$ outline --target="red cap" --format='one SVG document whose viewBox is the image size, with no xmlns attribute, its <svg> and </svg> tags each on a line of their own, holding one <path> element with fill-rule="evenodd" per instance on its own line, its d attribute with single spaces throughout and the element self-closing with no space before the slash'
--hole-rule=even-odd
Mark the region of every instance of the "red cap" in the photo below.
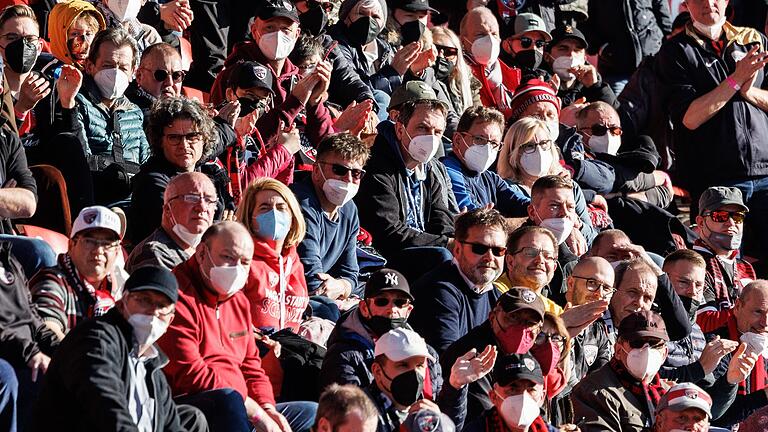
<svg viewBox="0 0 768 432">
<path fill-rule="evenodd" d="M 556 90 L 548 83 L 539 79 L 531 79 L 517 88 L 510 104 L 511 116 L 512 120 L 517 120 L 524 110 L 534 103 L 544 101 L 552 103 L 555 107 L 559 117 L 561 108 L 561 104 L 560 100 L 557 96 Z"/>
</svg>

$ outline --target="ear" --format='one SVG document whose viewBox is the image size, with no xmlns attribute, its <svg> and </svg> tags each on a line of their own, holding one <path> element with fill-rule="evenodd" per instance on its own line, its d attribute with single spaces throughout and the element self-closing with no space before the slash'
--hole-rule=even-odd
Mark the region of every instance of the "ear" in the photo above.
<svg viewBox="0 0 768 432">
<path fill-rule="evenodd" d="M 407 144 L 408 143 L 404 143 L 404 138 L 405 140 L 406 135 L 404 132 L 404 126 L 401 122 L 397 121 L 396 120 L 395 127 L 395 133 L 398 140 L 401 143 Z"/>
<path fill-rule="evenodd" d="M 531 200 L 531 204 L 530 202 L 527 207 L 527 212 L 528 216 L 532 221 L 536 222 L 534 206 L 533 205 Z"/>
<path fill-rule="evenodd" d="M 230 88 L 226 88 L 225 92 L 225 96 L 228 101 L 232 101 L 237 100 L 237 97 L 234 90 Z"/>
<path fill-rule="evenodd" d="M 575 281 L 573 277 L 574 276 L 569 276 L 566 280 L 567 290 L 565 294 L 566 300 L 568 302 L 573 304 L 574 302 L 574 287 Z"/>
<path fill-rule="evenodd" d="M 695 223 L 699 226 L 703 226 L 705 222 L 704 217 L 697 215 L 695 218 Z"/>
<path fill-rule="evenodd" d="M 95 74 L 95 68 L 96 70 L 95 64 L 90 60 L 92 59 L 88 58 L 85 63 L 85 72 L 88 74 L 92 76 Z"/>
<path fill-rule="evenodd" d="M 316 432 L 330 432 L 332 431 L 332 427 L 330 423 L 327 419 L 323 417 L 318 420 L 317 425 Z"/>
<path fill-rule="evenodd" d="M 368 308 L 368 306 L 365 300 L 366 299 L 360 299 L 358 306 L 360 313 L 363 317 L 367 319 L 371 317 L 371 314 Z"/>
</svg>

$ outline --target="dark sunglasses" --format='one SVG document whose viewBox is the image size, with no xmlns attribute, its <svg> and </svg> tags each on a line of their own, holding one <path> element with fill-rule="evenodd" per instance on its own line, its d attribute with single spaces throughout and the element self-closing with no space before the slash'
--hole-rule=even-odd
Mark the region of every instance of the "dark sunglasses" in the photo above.
<svg viewBox="0 0 768 432">
<path fill-rule="evenodd" d="M 542 48 L 546 46 L 547 42 L 544 40 L 539 39 L 534 41 L 534 40 L 528 37 L 520 37 L 519 40 L 522 48 L 527 49 L 529 49 L 534 43 L 537 48 Z"/>
<path fill-rule="evenodd" d="M 156 81 L 161 82 L 165 81 L 169 75 L 168 71 L 162 69 L 158 69 L 153 72 L 153 76 Z M 170 74 L 172 80 L 176 83 L 182 82 L 186 75 L 186 71 L 175 71 Z"/>
<path fill-rule="evenodd" d="M 410 304 L 410 300 L 405 298 L 396 298 L 391 300 L 386 297 L 374 297 L 373 300 L 373 304 L 378 307 L 386 307 L 393 303 L 396 308 L 402 308 Z"/>
<path fill-rule="evenodd" d="M 365 170 L 361 169 L 356 169 L 350 168 L 340 164 L 329 163 L 327 162 L 317 161 L 316 163 L 327 165 L 331 165 L 331 169 L 333 173 L 338 176 L 345 176 L 351 172 L 352 178 L 356 180 L 362 179 L 366 172 Z"/>
<path fill-rule="evenodd" d="M 583 128 L 579 131 L 587 131 L 593 136 L 600 136 L 605 135 L 609 130 L 613 136 L 617 136 L 622 135 L 623 131 L 620 126 L 612 125 L 607 125 L 596 124 L 589 127 Z"/>
<path fill-rule="evenodd" d="M 434 45 L 438 52 L 438 54 L 442 53 L 445 56 L 453 57 L 458 55 L 458 49 L 454 47 L 450 47 L 436 44 Z"/>
<path fill-rule="evenodd" d="M 647 344 L 650 348 L 655 349 L 661 349 L 667 344 L 663 340 L 653 341 L 654 343 L 650 341 L 642 339 L 629 340 L 628 343 L 632 349 L 641 349 Z"/>
<path fill-rule="evenodd" d="M 730 218 L 736 223 L 742 223 L 746 216 L 746 212 L 742 211 L 732 211 L 718 210 L 716 211 L 712 211 L 705 214 L 702 216 L 708 216 L 715 222 L 720 223 L 724 223 Z"/>
<path fill-rule="evenodd" d="M 483 244 L 461 241 L 459 241 L 460 243 L 470 245 L 472 253 L 478 255 L 485 255 L 490 249 L 493 255 L 497 257 L 501 257 L 505 255 L 507 249 L 504 247 L 490 246 Z"/>
</svg>

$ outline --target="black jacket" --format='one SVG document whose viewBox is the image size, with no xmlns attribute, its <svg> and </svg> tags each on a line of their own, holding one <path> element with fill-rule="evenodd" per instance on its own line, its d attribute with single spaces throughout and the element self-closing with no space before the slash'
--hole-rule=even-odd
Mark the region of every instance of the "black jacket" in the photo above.
<svg viewBox="0 0 768 432">
<path fill-rule="evenodd" d="M 32 431 L 64 430 L 81 431 L 136 431 L 136 426 L 129 411 L 131 365 L 128 357 L 133 347 L 133 329 L 116 307 L 103 316 L 81 323 L 68 334 L 49 366 L 35 409 Z M 155 399 L 154 431 L 182 431 L 170 388 L 161 369 L 168 361 L 167 357 L 157 348 L 159 356 L 145 361 L 147 386 L 150 395 Z"/>
<path fill-rule="evenodd" d="M 604 74 L 621 74 L 629 76 L 644 58 L 658 52 L 666 34 L 670 33 L 672 24 L 667 0 L 602 0 L 589 2 L 588 19 L 582 29 L 589 44 L 589 54 L 598 54 L 600 72 Z"/>
<path fill-rule="evenodd" d="M 328 59 L 332 64 L 332 70 L 331 79 L 328 92 L 330 101 L 345 107 L 354 101 L 361 102 L 367 99 L 373 100 L 373 95 L 370 88 L 362 81 L 360 76 L 351 63 L 349 63 L 335 40 L 326 34 L 319 36 L 326 53 L 328 53 Z"/>
<path fill-rule="evenodd" d="M 31 192 L 37 201 L 37 191 L 36 182 L 31 172 L 28 167 L 26 155 L 23 147 L 18 136 L 6 127 L 0 124 L 0 186 L 5 185 L 8 181 L 13 180 L 17 183 L 15 187 L 25 189 Z M 0 221 L 0 234 L 12 234 L 13 232 L 10 219 L 3 217 Z"/>
<path fill-rule="evenodd" d="M 332 38 L 338 42 L 338 48 L 342 56 L 350 67 L 371 90 L 379 90 L 391 95 L 394 90 L 402 84 L 402 77 L 390 64 L 394 56 L 391 45 L 380 38 L 375 39 L 378 49 L 378 58 L 374 63 L 370 63 L 364 55 L 361 47 L 352 45 L 346 37 L 348 30 L 345 24 L 340 22 L 335 24 L 328 29 L 328 36 Z"/>
</svg>

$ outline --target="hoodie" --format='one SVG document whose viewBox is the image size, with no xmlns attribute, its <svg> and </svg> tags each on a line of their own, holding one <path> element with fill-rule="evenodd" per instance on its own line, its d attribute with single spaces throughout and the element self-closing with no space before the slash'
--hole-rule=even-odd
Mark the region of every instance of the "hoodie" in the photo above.
<svg viewBox="0 0 768 432">
<path fill-rule="evenodd" d="M 91 12 L 96 18 L 99 23 L 99 30 L 103 30 L 107 27 L 103 16 L 93 5 L 93 4 L 83 0 L 73 0 L 68 2 L 56 4 L 52 9 L 49 15 L 48 22 L 48 33 L 50 40 L 51 53 L 57 58 L 67 64 L 74 64 L 68 45 L 68 31 L 73 22 L 85 12 Z"/>
</svg>

